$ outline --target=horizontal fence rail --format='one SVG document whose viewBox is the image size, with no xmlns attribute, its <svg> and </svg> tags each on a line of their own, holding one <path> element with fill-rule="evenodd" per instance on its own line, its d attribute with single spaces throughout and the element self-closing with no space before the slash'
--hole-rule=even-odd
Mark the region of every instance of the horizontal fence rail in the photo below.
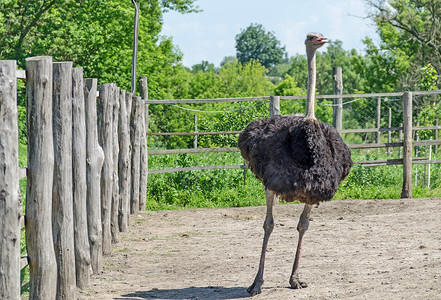
<svg viewBox="0 0 441 300">
<path fill-rule="evenodd" d="M 259 101 L 268 101 L 272 98 L 269 96 L 264 96 L 262 97 L 253 97 L 231 98 L 202 99 L 177 99 L 155 100 L 147 100 L 145 104 L 176 104 L 183 103 L 194 104 L 211 103 L 234 102 Z M 401 97 L 406 92 L 397 92 L 393 93 L 376 93 L 354 94 L 330 95 L 316 95 L 314 99 L 331 99 L 342 98 L 340 99 L 349 98 L 357 98 L 396 97 Z M 415 96 L 437 95 L 441 94 L 440 89 L 435 91 L 414 91 L 411 93 Z M 306 100 L 306 95 L 304 96 L 278 96 L 280 100 Z"/>
<path fill-rule="evenodd" d="M 184 136 L 205 135 L 210 135 L 233 134 L 239 134 L 243 131 L 220 131 L 216 132 L 150 132 L 146 134 L 149 136 Z M 356 129 L 352 129 L 338 130 L 339 134 L 356 133 L 368 133 L 385 132 L 403 130 L 403 127 L 392 127 L 390 128 L 378 128 Z M 440 130 L 441 126 L 417 126 L 412 128 L 413 131 L 424 130 Z"/>
<path fill-rule="evenodd" d="M 248 167 L 244 165 L 217 165 L 215 166 L 203 166 L 195 167 L 175 168 L 166 169 L 154 170 L 150 170 L 149 169 L 148 174 L 155 174 L 172 172 L 187 171 L 211 170 L 226 169 L 248 169 Z"/>
<path fill-rule="evenodd" d="M 212 170 L 227 169 L 249 169 L 249 167 L 245 165 L 217 165 L 215 166 L 202 166 L 194 167 L 174 168 L 154 170 L 149 170 L 147 174 L 155 174 L 175 172 L 188 171 Z M 358 161 L 354 161 L 355 164 L 359 164 L 365 167 L 370 167 L 392 165 L 398 165 L 403 164 L 403 159 L 390 159 L 386 160 L 380 160 Z M 413 164 L 437 164 L 441 163 L 441 160 L 428 160 L 428 157 L 418 157 L 413 159 Z"/>
<path fill-rule="evenodd" d="M 221 153 L 236 152 L 240 152 L 239 147 L 232 147 L 228 148 L 200 148 L 194 149 L 190 148 L 186 149 L 159 150 L 151 150 L 147 153 L 150 155 L 164 155 L 177 154 L 200 153 Z M 382 143 L 360 144 L 351 144 L 347 145 L 349 149 L 368 149 L 377 148 L 398 147 L 402 147 L 404 142 L 398 142 L 396 143 Z M 413 146 L 422 146 L 437 145 L 441 145 L 441 140 L 429 140 L 425 141 L 417 141 L 413 142 Z"/>
</svg>

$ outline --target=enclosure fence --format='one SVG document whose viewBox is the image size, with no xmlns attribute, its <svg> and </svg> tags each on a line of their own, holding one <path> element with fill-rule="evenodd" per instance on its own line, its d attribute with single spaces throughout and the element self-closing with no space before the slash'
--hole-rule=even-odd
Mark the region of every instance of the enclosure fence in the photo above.
<svg viewBox="0 0 441 300">
<path fill-rule="evenodd" d="M 73 62 L 53 62 L 51 56 L 30 57 L 26 61 L 26 71 L 17 69 L 16 60 L 0 61 L 0 232 L 0 299 L 20 299 L 20 270 L 28 264 L 30 275 L 30 299 L 77 299 L 76 288 L 85 288 L 89 283 L 90 275 L 100 273 L 103 268 L 102 256 L 111 254 L 113 243 L 119 243 L 119 233 L 127 231 L 130 214 L 135 214 L 145 208 L 147 177 L 146 115 L 147 77 L 140 78 L 141 98 L 119 88 L 114 84 L 97 85 L 97 79 L 83 79 L 83 68 L 73 68 Z M 28 148 L 27 168 L 19 170 L 18 162 L 17 79 L 23 79 L 26 83 L 27 136 Z M 22 201 L 19 190 L 19 180 L 27 176 L 25 217 L 22 216 Z M 20 249 L 21 227 L 24 222 L 27 254 L 21 258 Z"/>
<path fill-rule="evenodd" d="M 30 299 L 54 299 L 61 296 L 66 299 L 76 299 L 76 287 L 84 288 L 89 284 L 90 276 L 102 271 L 102 256 L 112 253 L 112 244 L 119 241 L 121 232 L 126 232 L 130 215 L 138 213 L 146 205 L 147 174 L 210 169 L 248 169 L 244 164 L 182 167 L 170 169 L 148 170 L 148 155 L 191 153 L 239 152 L 238 147 L 199 147 L 197 137 L 212 136 L 237 136 L 244 127 L 215 131 L 198 131 L 198 113 L 243 113 L 245 109 L 256 109 L 268 106 L 267 116 L 304 112 L 305 96 L 279 96 L 217 99 L 148 100 L 147 77 L 140 77 L 140 98 L 111 84 L 97 85 L 97 79 L 83 79 L 82 68 L 74 68 L 72 62 L 53 62 L 51 57 L 33 57 L 26 60 L 26 71 L 17 69 L 16 61 L 0 61 L 0 232 L 0 299 L 20 299 L 20 271 L 26 264 L 30 268 Z M 338 87 L 334 95 L 317 95 L 317 116 L 330 119 L 352 151 L 386 150 L 390 159 L 355 161 L 362 166 L 403 165 L 403 177 L 402 198 L 412 198 L 412 164 L 440 164 L 440 160 L 431 159 L 432 145 L 436 151 L 441 142 L 438 138 L 439 127 L 437 116 L 430 113 L 430 108 L 439 104 L 441 91 L 358 94 L 343 95 Z M 147 132 L 149 123 L 149 105 L 173 105 L 173 109 L 194 113 L 194 130 L 185 132 Z M 26 169 L 18 169 L 17 79 L 25 80 L 26 87 L 28 159 Z M 147 134 L 151 137 L 186 136 L 193 137 L 193 147 L 182 149 L 147 149 Z M 221 111 L 201 109 L 200 104 L 226 103 L 237 104 L 251 102 L 247 107 L 232 107 Z M 19 191 L 19 179 L 26 176 L 26 217 L 22 217 L 22 201 Z M 23 222 L 25 228 L 27 255 L 20 257 L 20 235 Z M 428 145 L 429 151 L 423 152 Z"/>
<path fill-rule="evenodd" d="M 421 115 L 424 110 L 432 105 L 438 105 L 441 91 L 422 91 L 385 93 L 317 95 L 317 106 L 327 106 L 331 111 L 332 117 L 330 121 L 339 132 L 351 151 L 367 151 L 383 149 L 389 155 L 387 159 L 377 159 L 357 161 L 353 162 L 364 167 L 372 167 L 403 164 L 403 175 L 402 198 L 412 198 L 412 164 L 440 164 L 441 160 L 433 160 L 429 154 L 433 145 L 435 154 L 441 142 L 438 138 L 439 125 L 437 116 L 429 116 L 420 124 Z M 149 105 L 168 105 L 199 114 L 232 112 L 240 109 L 226 109 L 222 111 L 200 110 L 189 107 L 212 103 L 244 103 L 248 102 L 268 104 L 267 117 L 278 114 L 297 113 L 304 113 L 305 96 L 270 96 L 260 97 L 217 99 L 152 100 L 145 101 Z M 216 153 L 239 152 L 237 147 L 200 148 L 197 144 L 197 137 L 211 135 L 239 135 L 243 128 L 236 130 L 208 132 L 198 132 L 196 124 L 197 116 L 195 113 L 195 130 L 191 132 L 148 132 L 147 135 L 154 137 L 181 136 L 194 136 L 194 147 L 182 149 L 156 149 L 148 151 L 148 155 L 163 155 L 193 153 Z M 189 171 L 223 169 L 248 169 L 244 163 L 235 165 L 223 165 L 195 166 L 149 170 L 147 174 L 154 174 L 181 171 Z M 422 140 L 418 132 L 431 131 L 430 139 Z M 301 103 L 295 112 L 290 109 L 289 103 Z M 415 148 L 415 158 L 411 155 Z M 429 147 L 429 151 L 424 151 L 425 147 Z"/>
</svg>

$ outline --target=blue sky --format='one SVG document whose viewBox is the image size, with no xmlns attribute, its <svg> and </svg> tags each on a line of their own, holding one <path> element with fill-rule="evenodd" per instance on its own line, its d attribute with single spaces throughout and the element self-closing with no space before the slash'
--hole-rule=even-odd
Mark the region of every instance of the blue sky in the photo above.
<svg viewBox="0 0 441 300">
<path fill-rule="evenodd" d="M 199 13 L 183 14 L 169 12 L 164 15 L 163 35 L 171 36 L 175 45 L 184 53 L 183 62 L 185 66 L 191 66 L 205 60 L 218 66 L 224 57 L 230 55 L 235 56 L 235 36 L 252 23 L 262 24 L 266 31 L 272 31 L 280 42 L 285 46 L 289 56 L 304 52 L 304 46 L 303 42 L 308 32 L 319 32 L 328 38 L 334 40 L 342 40 L 344 48 L 348 50 L 354 48 L 361 53 L 363 49 L 362 39 L 367 36 L 376 39 L 375 27 L 370 20 L 364 18 L 367 14 L 367 9 L 364 0 L 224 0 L 197 0 L 197 4 L 203 11 Z"/>
</svg>

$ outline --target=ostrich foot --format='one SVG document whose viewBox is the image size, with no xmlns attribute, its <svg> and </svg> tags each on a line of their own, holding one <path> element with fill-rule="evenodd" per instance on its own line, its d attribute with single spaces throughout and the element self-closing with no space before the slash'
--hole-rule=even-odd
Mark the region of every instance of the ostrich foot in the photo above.
<svg viewBox="0 0 441 300">
<path fill-rule="evenodd" d="M 254 296 L 261 293 L 261 288 L 263 284 L 263 280 L 260 280 L 256 279 L 252 285 L 247 289 L 247 292 L 250 293 L 251 296 Z"/>
<path fill-rule="evenodd" d="M 296 277 L 291 277 L 289 282 L 292 289 L 300 289 L 308 287 L 306 283 L 301 281 Z"/>
</svg>

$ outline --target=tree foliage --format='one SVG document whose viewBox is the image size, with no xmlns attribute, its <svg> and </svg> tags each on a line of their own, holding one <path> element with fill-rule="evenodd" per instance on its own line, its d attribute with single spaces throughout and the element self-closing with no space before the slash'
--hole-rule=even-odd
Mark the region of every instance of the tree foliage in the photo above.
<svg viewBox="0 0 441 300">
<path fill-rule="evenodd" d="M 245 64 L 251 60 L 257 60 L 268 69 L 281 62 L 284 56 L 286 56 L 285 46 L 282 47 L 280 41 L 275 36 L 273 32 L 267 32 L 261 24 L 252 24 L 240 32 L 236 37 L 236 56 L 239 62 Z"/>
<path fill-rule="evenodd" d="M 267 70 L 258 61 L 251 61 L 244 65 L 235 60 L 229 63 L 225 63 L 216 73 L 211 70 L 193 72 L 183 69 L 179 71 L 175 79 L 176 84 L 174 89 L 169 90 L 168 98 L 183 99 L 204 99 L 238 97 L 269 96 L 273 91 L 274 85 L 266 78 Z M 249 116 L 267 116 L 267 107 L 263 108 L 259 106 L 254 108 L 255 103 L 241 104 L 217 103 L 219 104 L 200 104 L 176 106 L 168 105 L 151 105 L 150 127 L 152 131 L 165 132 L 190 132 L 194 130 L 193 118 L 194 114 L 198 114 L 198 122 L 200 131 L 217 131 L 240 130 L 253 119 Z M 184 148 L 191 147 L 193 142 L 193 137 L 172 136 L 164 138 L 160 137 L 150 138 L 150 146 L 171 148 L 180 147 Z M 220 146 L 233 145 L 237 139 L 233 136 L 208 136 L 199 138 L 200 145 Z M 203 113 L 199 111 L 221 111 L 221 113 Z M 202 63 L 206 66 L 211 64 Z M 235 112 L 226 113 L 231 110 Z M 245 111 L 240 113 L 235 111 Z"/>
<path fill-rule="evenodd" d="M 0 10 L 0 58 L 5 59 L 16 59 L 20 67 L 24 67 L 26 57 L 41 55 L 50 55 L 54 57 L 54 61 L 72 60 L 75 65 L 84 67 L 85 76 L 98 78 L 100 83 L 115 82 L 123 88 L 130 89 L 131 63 L 133 37 L 134 7 L 131 1 L 119 0 L 84 0 L 80 1 L 68 0 L 47 0 L 31 1 L 11 0 L 2 2 Z M 182 13 L 197 11 L 194 0 L 150 0 L 140 2 L 139 48 L 138 59 L 138 73 L 149 77 L 150 94 L 154 97 L 164 96 L 164 91 L 174 83 L 165 79 L 175 74 L 182 55 L 175 47 L 169 38 L 160 36 L 163 12 L 169 10 L 176 10 Z"/>
<path fill-rule="evenodd" d="M 344 93 L 352 93 L 365 90 L 366 86 L 366 83 L 363 79 L 363 75 L 361 71 L 365 66 L 365 59 L 353 49 L 349 51 L 344 50 L 343 47 L 342 42 L 338 40 L 334 41 L 330 40 L 329 44 L 326 51 L 319 51 L 316 53 L 317 59 L 317 94 L 333 94 L 333 88 L 332 84 L 333 80 L 333 67 L 341 67 L 343 70 L 342 74 L 343 78 Z M 308 78 L 307 63 L 306 56 L 302 54 L 298 54 L 289 60 L 290 66 L 286 73 L 289 74 L 302 90 L 306 92 Z"/>
<path fill-rule="evenodd" d="M 388 58 L 392 60 L 391 64 L 392 68 L 389 74 L 394 77 L 398 77 L 392 84 L 397 84 L 403 89 L 413 89 L 418 87 L 419 73 L 420 68 L 429 63 L 433 65 L 435 69 L 440 70 L 441 66 L 441 1 L 437 0 L 366 0 L 371 9 L 370 18 L 376 23 L 381 40 L 379 47 L 377 52 L 387 53 Z M 367 40 L 367 47 L 373 49 L 371 41 Z"/>
</svg>

